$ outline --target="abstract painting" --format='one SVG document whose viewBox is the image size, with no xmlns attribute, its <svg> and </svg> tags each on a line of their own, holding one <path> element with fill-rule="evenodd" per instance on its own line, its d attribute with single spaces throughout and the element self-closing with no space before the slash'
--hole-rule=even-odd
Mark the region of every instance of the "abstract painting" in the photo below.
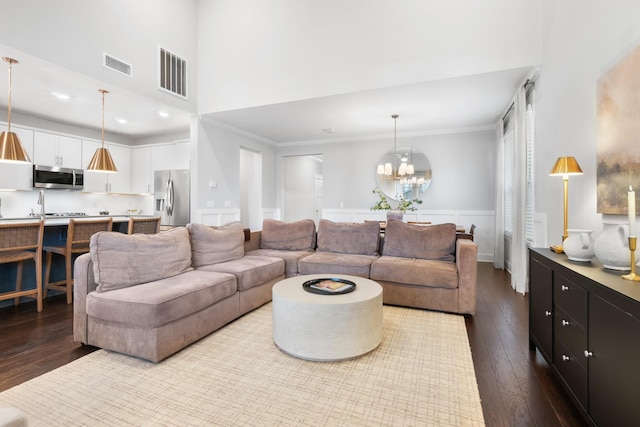
<svg viewBox="0 0 640 427">
<path fill-rule="evenodd" d="M 637 46 L 626 56 L 604 73 L 597 82 L 597 212 L 605 214 L 628 214 L 627 192 L 630 185 L 636 190 L 636 195 L 640 195 L 640 161 L 640 46 Z M 637 201 L 636 206 L 640 205 Z"/>
</svg>

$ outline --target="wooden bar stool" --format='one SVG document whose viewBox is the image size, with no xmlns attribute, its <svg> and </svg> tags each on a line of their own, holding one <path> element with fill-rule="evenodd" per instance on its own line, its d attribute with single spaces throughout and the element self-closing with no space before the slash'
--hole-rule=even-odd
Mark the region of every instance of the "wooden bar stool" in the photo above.
<svg viewBox="0 0 640 427">
<path fill-rule="evenodd" d="M 44 285 L 43 296 L 46 297 L 48 289 L 58 290 L 66 293 L 68 305 L 72 302 L 73 298 L 72 288 L 73 284 L 73 255 L 89 252 L 89 244 L 91 236 L 97 232 L 102 231 L 111 231 L 112 227 L 112 217 L 107 219 L 91 220 L 78 220 L 70 219 L 68 226 L 66 246 L 44 246 L 43 250 L 46 254 L 45 278 Z M 65 259 L 65 279 L 54 282 L 50 282 L 50 273 L 53 254 L 57 254 L 62 255 Z"/>
<path fill-rule="evenodd" d="M 151 218 L 147 217 L 130 217 L 128 225 L 128 234 L 157 234 L 160 229 L 160 217 L 155 217 Z"/>
<path fill-rule="evenodd" d="M 0 224 L 0 264 L 17 263 L 16 280 L 15 291 L 4 292 L 0 294 L 0 300 L 15 299 L 15 305 L 19 304 L 20 298 L 26 296 L 37 299 L 37 311 L 42 312 L 42 251 L 44 224 L 43 220 L 38 222 L 16 223 L 12 223 Z M 34 260 L 35 264 L 35 271 L 36 285 L 35 289 L 22 290 L 22 280 L 23 262 L 30 259 Z"/>
</svg>

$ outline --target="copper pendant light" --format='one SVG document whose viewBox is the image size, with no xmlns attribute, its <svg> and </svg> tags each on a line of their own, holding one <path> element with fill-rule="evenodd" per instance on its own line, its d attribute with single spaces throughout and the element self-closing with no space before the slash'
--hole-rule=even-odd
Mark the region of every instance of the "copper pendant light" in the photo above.
<svg viewBox="0 0 640 427">
<path fill-rule="evenodd" d="M 97 90 L 102 93 L 102 142 L 101 147 L 96 150 L 86 170 L 97 172 L 116 173 L 117 169 L 108 149 L 104 147 L 104 134 L 105 130 L 104 121 L 104 96 L 109 91 L 102 89 Z"/>
<path fill-rule="evenodd" d="M 12 65 L 19 62 L 17 60 L 7 57 L 2 57 L 4 61 L 9 63 L 9 78 L 8 101 L 8 110 L 7 131 L 0 134 L 0 161 L 9 162 L 15 162 L 30 163 L 31 161 L 26 151 L 22 145 L 17 134 L 11 131 L 11 106 L 12 84 Z"/>
</svg>

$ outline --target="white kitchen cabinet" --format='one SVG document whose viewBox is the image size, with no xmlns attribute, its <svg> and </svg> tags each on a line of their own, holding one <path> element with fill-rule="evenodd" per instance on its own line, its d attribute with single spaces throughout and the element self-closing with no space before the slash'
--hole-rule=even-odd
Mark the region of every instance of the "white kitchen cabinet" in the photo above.
<svg viewBox="0 0 640 427">
<path fill-rule="evenodd" d="M 9 190 L 31 190 L 33 187 L 32 172 L 32 163 L 0 162 L 0 189 Z M 33 131 L 12 126 L 11 130 L 16 133 L 31 160 L 33 161 Z M 7 125 L 0 125 L 0 133 L 7 130 Z"/>
<path fill-rule="evenodd" d="M 124 147 L 105 143 L 105 145 L 110 151 L 118 172 L 114 174 L 110 173 L 107 174 L 108 186 L 109 192 L 127 194 L 131 192 L 130 188 L 131 168 L 131 149 Z"/>
<path fill-rule="evenodd" d="M 131 148 L 131 161 L 132 165 L 131 172 L 131 193 L 136 194 L 144 194 L 153 192 L 153 179 L 152 160 L 151 153 L 152 149 L 149 147 Z"/>
<path fill-rule="evenodd" d="M 80 139 L 54 134 L 37 131 L 34 131 L 34 158 L 32 159 L 34 164 L 52 166 L 82 169 L 82 143 Z"/>
<path fill-rule="evenodd" d="M 85 170 L 84 175 L 84 185 L 83 192 L 112 193 L 118 193 L 125 194 L 130 193 L 130 175 L 131 164 L 130 149 L 112 144 L 105 143 L 105 147 L 109 150 L 118 171 L 115 173 L 108 173 Z M 83 140 L 82 163 L 88 165 L 96 150 L 101 147 L 101 142 L 89 140 Z"/>
<path fill-rule="evenodd" d="M 190 168 L 190 142 L 179 142 L 181 143 L 176 143 L 154 146 L 152 148 L 152 170 L 188 169 Z"/>
</svg>

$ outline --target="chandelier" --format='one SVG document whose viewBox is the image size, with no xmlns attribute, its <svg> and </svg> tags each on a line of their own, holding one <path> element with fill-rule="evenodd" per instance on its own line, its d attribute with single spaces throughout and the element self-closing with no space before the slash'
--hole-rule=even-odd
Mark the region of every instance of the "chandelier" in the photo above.
<svg viewBox="0 0 640 427">
<path fill-rule="evenodd" d="M 413 148 L 410 147 L 410 153 L 398 153 L 397 148 L 397 123 L 398 113 L 391 116 L 394 120 L 394 135 L 393 164 L 389 162 L 377 165 L 377 173 L 381 179 L 397 181 L 395 182 L 405 190 L 413 186 L 422 186 L 425 182 L 425 178 L 414 176 L 415 172 L 413 161 Z M 401 192 L 406 194 L 406 191 Z"/>
</svg>

